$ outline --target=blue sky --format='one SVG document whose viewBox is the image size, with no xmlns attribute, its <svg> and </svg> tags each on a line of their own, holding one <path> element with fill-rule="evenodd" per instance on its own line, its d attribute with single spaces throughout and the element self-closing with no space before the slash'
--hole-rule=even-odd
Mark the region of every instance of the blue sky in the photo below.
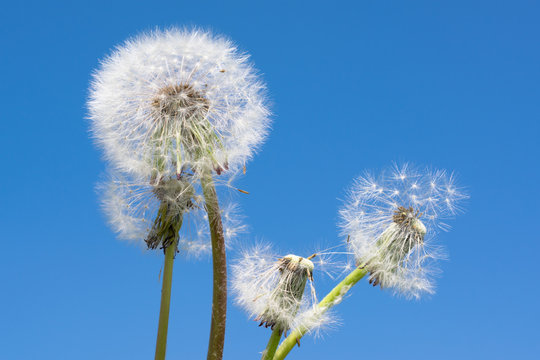
<svg viewBox="0 0 540 360">
<path fill-rule="evenodd" d="M 337 309 L 341 325 L 317 338 L 306 338 L 290 359 L 396 359 L 534 359 L 540 350 L 538 335 L 540 293 L 538 277 L 539 166 L 540 64 L 538 3 L 533 1 L 424 1 L 278 2 L 129 1 L 53 2 L 24 1 L 4 3 L 0 17 L 2 119 L 0 123 L 2 250 L 0 254 L 0 340 L 0 359 L 148 359 L 153 357 L 159 305 L 161 256 L 115 239 L 100 211 L 95 186 L 105 166 L 99 150 L 89 140 L 85 104 L 90 75 L 110 49 L 131 35 L 157 27 L 196 25 L 230 36 L 242 49 L 249 52 L 268 85 L 274 118 L 273 132 L 239 185 L 251 194 L 238 197 L 251 230 L 243 242 L 272 241 L 280 252 L 310 253 L 314 245 L 340 242 L 336 225 L 340 200 L 353 178 L 367 169 L 379 169 L 401 160 L 455 171 L 471 196 L 464 214 L 452 222 L 453 230 L 439 237 L 447 245 L 450 261 L 443 262 L 436 295 L 420 301 L 405 301 L 360 282 Z M 177 260 L 174 271 L 173 298 L 169 333 L 168 359 L 205 359 L 210 319 L 211 261 Z M 254 359 L 264 347 L 270 331 L 260 328 L 230 302 L 225 359 Z M 321 280 L 322 293 L 332 283 Z"/>
</svg>

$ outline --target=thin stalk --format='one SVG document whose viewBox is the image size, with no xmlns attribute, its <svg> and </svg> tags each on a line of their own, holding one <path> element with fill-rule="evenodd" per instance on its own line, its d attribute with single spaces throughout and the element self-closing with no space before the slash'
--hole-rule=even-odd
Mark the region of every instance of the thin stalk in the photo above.
<svg viewBox="0 0 540 360">
<path fill-rule="evenodd" d="M 367 271 L 364 267 L 357 267 L 325 296 L 317 305 L 320 310 L 319 314 L 321 315 L 338 303 L 339 303 L 343 296 L 361 279 L 366 275 Z M 281 344 L 277 350 L 273 359 L 274 360 L 283 360 L 300 340 L 304 334 L 306 334 L 310 329 L 305 326 L 300 326 L 292 332 Z"/>
<path fill-rule="evenodd" d="M 181 139 L 179 130 L 177 130 L 176 137 L 176 159 L 177 175 L 180 175 L 181 173 L 182 167 L 182 163 L 181 144 Z"/>
<path fill-rule="evenodd" d="M 282 332 L 280 328 L 276 327 L 273 331 L 270 337 L 266 348 L 262 355 L 262 360 L 272 360 L 274 357 L 274 355 L 279 344 L 282 334 Z"/>
<path fill-rule="evenodd" d="M 207 211 L 211 236 L 213 265 L 213 296 L 212 307 L 211 326 L 207 358 L 209 360 L 221 360 L 223 356 L 225 333 L 227 302 L 227 278 L 226 255 L 223 228 L 217 195 L 211 173 L 211 169 L 205 169 L 202 174 L 201 183 Z"/>
<path fill-rule="evenodd" d="M 165 255 L 163 277 L 162 291 L 158 329 L 156 345 L 155 360 L 164 360 L 165 358 L 167 341 L 168 326 L 171 292 L 173 268 L 178 239 L 176 238 L 165 250 Z"/>
</svg>

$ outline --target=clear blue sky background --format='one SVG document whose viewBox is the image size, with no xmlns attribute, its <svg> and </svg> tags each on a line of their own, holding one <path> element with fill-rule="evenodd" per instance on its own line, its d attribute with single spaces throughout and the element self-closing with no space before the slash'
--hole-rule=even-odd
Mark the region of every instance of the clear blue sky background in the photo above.
<svg viewBox="0 0 540 360">
<path fill-rule="evenodd" d="M 94 188 L 104 167 L 101 154 L 89 140 L 85 106 L 90 75 L 100 59 L 125 38 L 156 26 L 199 25 L 229 36 L 250 54 L 267 81 L 274 114 L 274 128 L 262 152 L 249 164 L 248 174 L 239 185 L 252 193 L 238 198 L 252 231 L 245 241 L 264 240 L 274 242 L 281 252 L 309 253 L 315 244 L 337 242 L 337 211 L 346 186 L 365 169 L 378 169 L 398 160 L 455 170 L 471 195 L 466 213 L 453 222 L 453 231 L 440 235 L 450 254 L 435 296 L 415 302 L 399 299 L 361 282 L 336 310 L 343 324 L 318 339 L 306 338 L 290 359 L 536 359 L 539 351 L 539 181 L 540 90 L 539 3 L 532 1 L 419 1 L 281 2 L 133 1 L 13 1 L 3 4 L 0 16 L 0 97 L 2 105 L 0 128 L 1 175 L 0 204 L 2 250 L 0 254 L 0 359 L 153 359 L 159 305 L 161 256 L 117 240 L 105 223 Z M 211 261 L 178 260 L 175 267 L 168 359 L 205 359 L 208 335 L 211 288 Z M 225 359 L 257 359 L 269 335 L 230 303 Z M 322 281 L 322 291 L 330 286 Z"/>
</svg>

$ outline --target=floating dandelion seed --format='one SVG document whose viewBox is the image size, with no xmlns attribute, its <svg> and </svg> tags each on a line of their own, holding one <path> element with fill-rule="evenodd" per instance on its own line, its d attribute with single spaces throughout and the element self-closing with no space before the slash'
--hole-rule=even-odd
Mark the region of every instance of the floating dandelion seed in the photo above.
<svg viewBox="0 0 540 360">
<path fill-rule="evenodd" d="M 384 172 L 379 178 L 369 174 L 360 177 L 355 181 L 346 204 L 340 212 L 342 235 L 349 237 L 348 245 L 355 255 L 358 265 L 363 266 L 369 271 L 369 282 L 376 286 L 391 288 L 397 293 L 417 298 L 424 292 L 433 293 L 434 288 L 431 276 L 436 269 L 433 260 L 443 257 L 440 247 L 433 245 L 433 239 L 437 229 L 448 230 L 448 225 L 443 221 L 454 216 L 460 209 L 460 201 L 468 197 L 456 188 L 453 176 L 443 171 L 418 170 L 406 165 Z"/>
<path fill-rule="evenodd" d="M 268 111 L 265 104 L 264 87 L 248 60 L 248 55 L 239 52 L 230 41 L 203 31 L 171 29 L 167 31 L 156 31 L 127 41 L 102 62 L 101 69 L 95 73 L 90 93 L 89 108 L 94 136 L 116 168 L 129 172 L 152 176 L 152 180 L 180 175 L 185 168 L 197 169 L 202 166 L 212 168 L 219 174 L 228 169 L 236 171 L 243 169 L 246 162 L 265 138 L 269 126 Z"/>
</svg>

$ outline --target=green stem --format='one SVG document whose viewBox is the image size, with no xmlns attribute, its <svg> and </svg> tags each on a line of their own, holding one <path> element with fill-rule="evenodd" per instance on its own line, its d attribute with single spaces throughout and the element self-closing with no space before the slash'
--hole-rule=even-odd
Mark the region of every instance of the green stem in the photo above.
<svg viewBox="0 0 540 360">
<path fill-rule="evenodd" d="M 213 265 L 213 296 L 212 307 L 211 326 L 207 358 L 209 360 L 221 360 L 223 356 L 225 333 L 227 302 L 227 278 L 226 255 L 223 228 L 217 195 L 211 173 L 211 169 L 204 169 L 202 176 L 201 181 L 208 217 L 211 236 Z"/>
<path fill-rule="evenodd" d="M 320 310 L 319 315 L 323 314 L 332 307 L 340 302 L 344 295 L 361 279 L 366 275 L 367 271 L 365 268 L 357 267 L 322 299 L 316 307 Z M 300 340 L 304 334 L 306 334 L 310 329 L 305 326 L 300 326 L 291 333 L 282 343 L 277 350 L 273 360 L 283 360 Z"/>
<path fill-rule="evenodd" d="M 174 261 L 177 245 L 177 238 L 165 250 L 165 255 L 162 290 L 160 310 L 158 330 L 156 345 L 155 360 L 164 360 L 165 358 L 167 341 L 168 323 L 170 306 L 172 279 Z"/>
<path fill-rule="evenodd" d="M 281 338 L 282 332 L 280 328 L 276 326 L 276 327 L 273 331 L 270 337 L 266 348 L 262 356 L 262 360 L 272 360 L 274 357 L 274 355 L 279 344 L 279 342 Z"/>
</svg>

